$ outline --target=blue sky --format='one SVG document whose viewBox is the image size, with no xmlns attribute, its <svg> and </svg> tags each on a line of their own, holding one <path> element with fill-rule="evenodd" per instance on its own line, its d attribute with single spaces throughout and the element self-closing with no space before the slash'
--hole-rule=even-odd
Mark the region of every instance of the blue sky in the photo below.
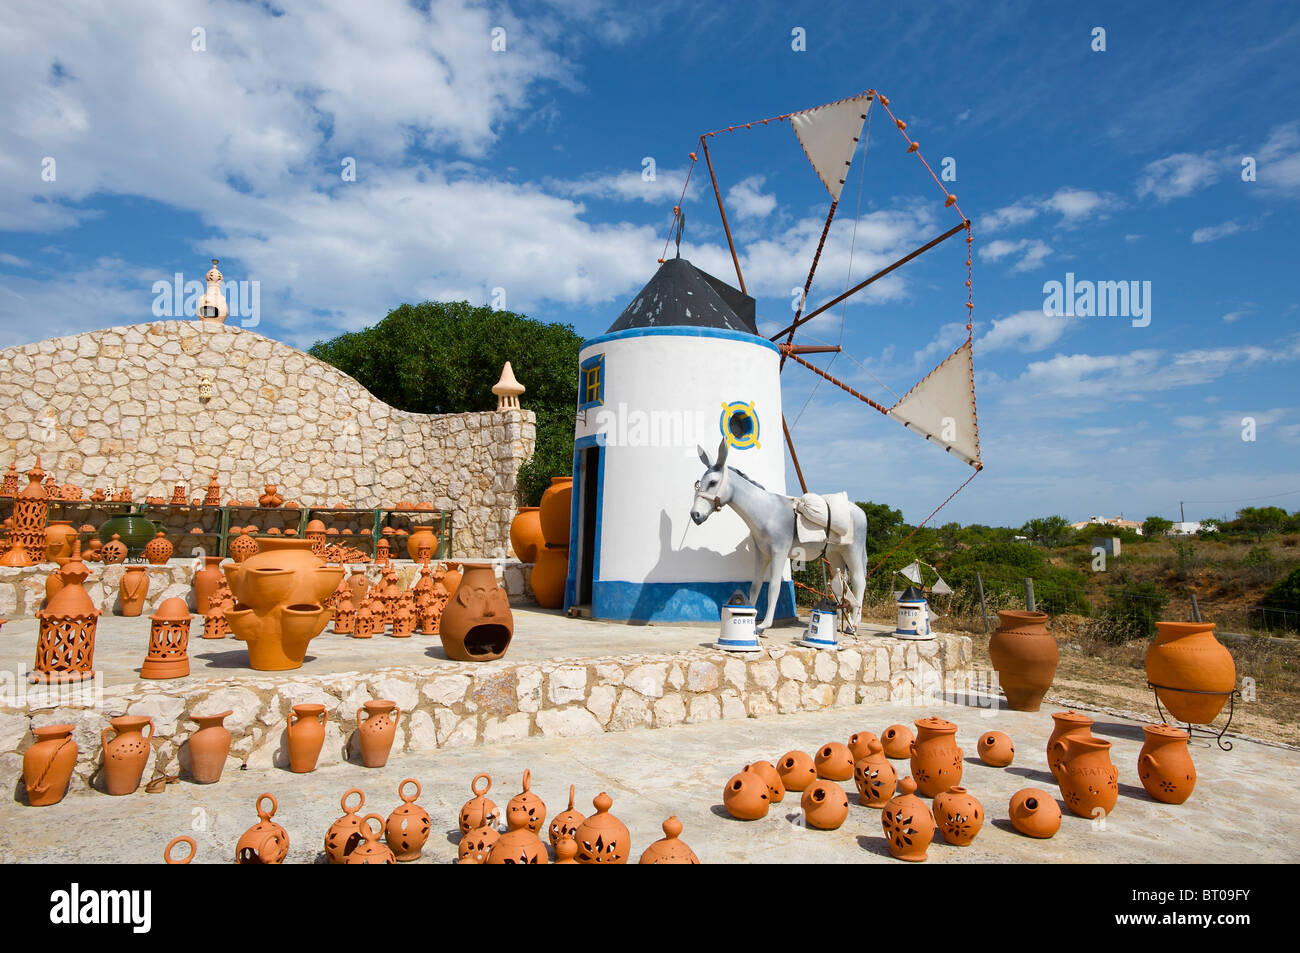
<svg viewBox="0 0 1300 953">
<path fill-rule="evenodd" d="M 1091 5 L 580 3 L 151 3 L 19 5 L 0 30 L 0 346 L 153 318 L 154 281 L 199 278 L 216 256 L 228 281 L 259 281 L 262 333 L 299 345 L 375 322 L 400 302 L 452 297 L 485 304 L 502 287 L 507 308 L 601 333 L 654 271 L 698 134 L 879 88 L 931 163 L 956 160 L 955 194 L 975 225 L 975 359 L 984 471 L 937 519 L 1014 525 L 1046 513 L 1178 517 L 1223 516 L 1250 502 L 1300 508 L 1300 313 L 1293 220 L 1300 197 L 1300 9 L 1293 3 Z M 842 342 L 846 353 L 820 363 L 879 401 L 891 403 L 964 339 L 964 245 L 959 236 L 814 322 L 801 342 Z M 759 317 L 773 331 L 788 321 L 829 202 L 786 124 L 711 139 L 711 150 Z M 918 521 L 967 478 L 968 467 L 793 366 L 783 382 L 787 416 L 812 487 L 890 503 Z M 811 298 L 818 304 L 946 229 L 956 217 L 878 108 L 848 181 Z M 1076 279 L 1151 282 L 1150 324 L 1136 328 L 1128 318 L 1044 316 L 1044 284 Z M 735 279 L 703 165 L 691 180 L 683 255 L 727 281 Z M 505 51 L 491 50 L 495 27 L 505 29 Z M 1255 181 L 1241 179 L 1245 157 L 1255 159 Z M 355 159 L 356 181 L 340 177 L 345 159 Z M 806 50 L 791 48 L 795 27 L 806 33 Z M 1105 51 L 1092 50 L 1096 28 L 1105 29 Z"/>
</svg>

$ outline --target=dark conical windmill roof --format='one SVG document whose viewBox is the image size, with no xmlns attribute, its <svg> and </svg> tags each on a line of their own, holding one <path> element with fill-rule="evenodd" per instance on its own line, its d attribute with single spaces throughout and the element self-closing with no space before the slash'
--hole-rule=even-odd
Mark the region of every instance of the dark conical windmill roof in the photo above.
<svg viewBox="0 0 1300 953">
<path fill-rule="evenodd" d="M 640 327 L 689 326 L 721 329 L 757 334 L 754 299 L 695 267 L 687 259 L 675 258 L 666 261 L 609 328 L 607 334 Z"/>
</svg>

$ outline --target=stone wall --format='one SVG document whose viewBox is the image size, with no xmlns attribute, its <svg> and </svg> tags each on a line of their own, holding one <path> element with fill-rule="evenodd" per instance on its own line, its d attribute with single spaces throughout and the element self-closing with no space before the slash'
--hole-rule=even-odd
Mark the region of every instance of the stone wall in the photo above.
<svg viewBox="0 0 1300 953">
<path fill-rule="evenodd" d="M 455 555 L 506 556 L 519 465 L 531 457 L 535 440 L 535 415 L 529 410 L 427 416 L 399 411 L 377 400 L 354 379 L 294 348 L 237 327 L 186 319 L 101 330 L 0 350 L 0 472 L 13 460 L 21 472 L 29 468 L 37 455 L 59 483 L 79 484 L 87 497 L 95 487 L 129 487 L 137 503 L 147 496 L 170 497 L 177 482 L 186 483 L 189 497 L 203 496 L 210 476 L 217 473 L 223 501 L 257 498 L 266 482 L 276 483 L 285 497 L 303 505 L 329 506 L 339 502 L 366 508 L 426 500 L 453 513 Z M 198 387 L 205 376 L 213 383 L 212 397 L 201 402 Z"/>
</svg>

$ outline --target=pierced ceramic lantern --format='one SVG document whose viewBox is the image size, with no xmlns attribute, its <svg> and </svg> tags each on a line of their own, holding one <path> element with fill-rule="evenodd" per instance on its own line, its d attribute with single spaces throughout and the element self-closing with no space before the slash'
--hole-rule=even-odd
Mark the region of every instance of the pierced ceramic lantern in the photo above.
<svg viewBox="0 0 1300 953">
<path fill-rule="evenodd" d="M 578 844 L 577 862 L 583 864 L 598 864 L 603 863 L 626 864 L 630 851 L 630 834 L 626 826 L 615 816 L 608 812 L 613 802 L 604 791 L 592 801 L 598 812 L 589 817 L 579 826 L 575 839 Z"/>
<path fill-rule="evenodd" d="M 186 677 L 191 672 L 187 653 L 191 616 L 183 600 L 174 597 L 164 600 L 151 619 L 150 642 L 146 658 L 141 669 L 141 677 L 148 679 L 165 679 Z"/>
<path fill-rule="evenodd" d="M 72 557 L 58 572 L 62 586 L 44 609 L 38 611 L 39 630 L 33 671 L 28 675 L 29 682 L 79 682 L 94 677 L 93 664 L 95 633 L 100 610 L 96 609 L 83 585 L 90 572 L 81 559 L 79 538 L 74 543 Z"/>
</svg>

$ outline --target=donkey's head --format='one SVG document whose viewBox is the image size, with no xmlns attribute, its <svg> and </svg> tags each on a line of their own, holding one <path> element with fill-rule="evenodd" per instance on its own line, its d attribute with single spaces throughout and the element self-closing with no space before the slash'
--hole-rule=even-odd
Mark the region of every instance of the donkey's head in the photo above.
<svg viewBox="0 0 1300 953">
<path fill-rule="evenodd" d="M 716 463 L 710 463 L 705 450 L 697 445 L 698 454 L 706 469 L 705 474 L 695 483 L 695 495 L 691 513 L 692 520 L 697 524 L 701 524 L 713 513 L 729 503 L 732 497 L 732 490 L 726 467 L 726 461 L 729 445 L 725 436 L 720 443 Z"/>
</svg>

